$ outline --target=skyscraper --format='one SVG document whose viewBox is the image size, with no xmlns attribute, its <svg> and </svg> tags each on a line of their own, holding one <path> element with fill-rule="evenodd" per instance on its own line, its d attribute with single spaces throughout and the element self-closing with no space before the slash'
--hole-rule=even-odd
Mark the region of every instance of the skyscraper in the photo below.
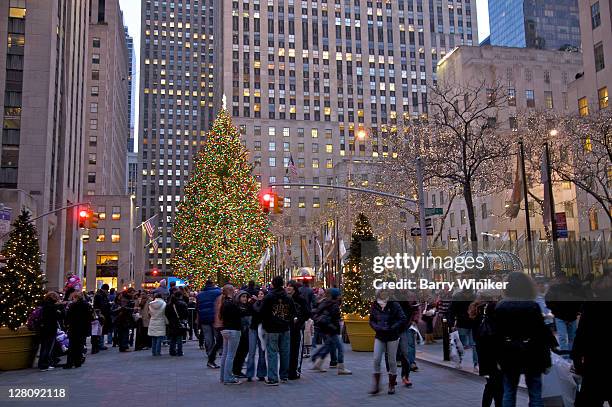
<svg viewBox="0 0 612 407">
<path fill-rule="evenodd" d="M 170 257 L 174 246 L 171 235 L 175 209 L 189 175 L 193 155 L 201 148 L 212 114 L 213 81 L 213 0 L 178 0 L 170 2 L 142 0 L 140 70 L 139 149 L 138 153 L 140 169 L 137 195 L 140 202 L 142 222 L 156 214 L 156 231 L 159 235 L 159 249 L 155 252 L 150 244 L 145 266 L 149 270 L 158 268 L 160 277 L 169 272 Z"/>
<path fill-rule="evenodd" d="M 46 215 L 36 221 L 43 257 L 41 266 L 46 272 L 50 291 L 63 286 L 64 273 L 79 271 L 81 256 L 76 204 L 80 202 L 83 195 L 82 182 L 84 171 L 83 159 L 85 152 L 85 73 L 87 69 L 87 43 L 89 1 L 67 2 L 20 0 L 3 1 L 0 11 L 0 91 L 4 96 L 0 101 L 0 113 L 3 124 L 0 169 L 0 196 L 2 203 L 12 209 L 12 220 L 24 206 L 33 212 L 34 216 Z"/>
<path fill-rule="evenodd" d="M 427 112 L 427 86 L 436 83 L 436 63 L 456 46 L 477 44 L 476 5 L 474 1 L 405 0 L 389 1 L 307 1 L 279 0 L 245 2 L 222 0 L 215 8 L 215 87 L 216 107 L 221 108 L 222 95 L 226 96 L 227 108 L 238 126 L 252 155 L 255 175 L 263 187 L 273 183 L 289 183 L 336 184 L 336 166 L 349 161 L 376 161 L 392 156 L 389 139 L 398 126 Z M 300 241 L 312 241 L 313 231 L 319 230 L 308 222 L 326 210 L 325 206 L 338 197 L 337 193 L 321 188 L 291 187 L 277 189 L 285 199 L 284 225 L 290 245 L 293 266 L 304 262 L 305 255 Z M 376 183 L 373 174 L 352 174 L 350 183 L 364 185 Z M 287 171 L 291 158 L 296 163 L 297 176 Z"/>
<path fill-rule="evenodd" d="M 542 49 L 557 50 L 568 47 L 575 48 L 580 48 L 580 31 L 577 0 L 547 0 L 543 1 L 529 0 L 488 0 L 490 31 L 490 45 L 499 46 L 538 48 Z"/>
</svg>

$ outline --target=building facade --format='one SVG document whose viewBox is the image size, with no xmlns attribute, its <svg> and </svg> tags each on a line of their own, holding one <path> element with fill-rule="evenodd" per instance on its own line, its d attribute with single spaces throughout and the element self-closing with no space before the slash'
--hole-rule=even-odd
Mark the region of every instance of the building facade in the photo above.
<svg viewBox="0 0 612 407">
<path fill-rule="evenodd" d="M 53 211 L 36 222 L 43 256 L 42 263 L 51 290 L 62 286 L 66 273 L 80 271 L 81 242 L 77 219 L 78 207 L 73 206 L 81 201 L 84 194 L 82 180 L 86 170 L 84 165 L 86 117 L 85 104 L 86 97 L 85 74 L 87 70 L 88 48 L 85 42 L 88 35 L 89 2 L 66 2 L 23 0 L 7 0 L 0 7 L 0 91 L 4 96 L 0 101 L 3 126 L 0 167 L 0 186 L 7 201 L 2 203 L 12 208 L 13 219 L 19 212 L 22 205 L 26 205 L 38 216 Z"/>
<path fill-rule="evenodd" d="M 213 0 L 179 0 L 172 2 L 142 0 L 140 70 L 138 174 L 137 194 L 141 211 L 140 215 L 142 222 L 155 215 L 159 245 L 155 253 L 151 244 L 144 265 L 149 275 L 149 280 L 153 280 L 150 270 L 157 269 L 159 278 L 171 275 L 170 260 L 174 243 L 172 239 L 172 227 L 176 206 L 182 195 L 183 187 L 188 179 L 193 156 L 200 149 L 212 118 L 213 82 Z"/>
<path fill-rule="evenodd" d="M 444 83 L 453 83 L 465 85 L 484 83 L 489 87 L 502 86 L 507 96 L 507 106 L 499 110 L 495 125 L 502 132 L 517 131 L 521 121 L 517 117 L 548 112 L 559 114 L 570 114 L 574 108 L 568 97 L 568 88 L 572 80 L 581 67 L 581 54 L 574 52 L 539 50 L 535 49 L 487 46 L 475 47 L 459 47 L 439 63 L 439 80 Z M 526 236 L 525 213 L 522 209 L 516 218 L 510 219 L 506 214 L 506 209 L 511 203 L 511 189 L 504 192 L 482 197 L 476 196 L 474 201 L 478 239 L 485 247 L 502 248 L 504 242 L 524 241 Z M 447 214 L 438 244 L 447 245 L 452 241 L 463 243 L 466 250 L 469 237 L 469 226 L 465 201 L 460 198 L 455 199 L 447 211 L 450 191 L 427 191 L 426 207 L 442 207 Z M 555 213 L 565 212 L 567 221 L 569 240 L 577 240 L 582 232 L 575 188 L 572 183 L 554 183 Z M 541 213 L 534 199 L 530 197 L 529 215 L 534 242 L 546 238 Z M 541 199 L 544 195 L 542 183 L 532 179 L 529 185 L 530 192 Z M 442 217 L 432 218 L 436 232 L 440 231 Z"/>
<path fill-rule="evenodd" d="M 435 84 L 437 62 L 456 46 L 478 44 L 475 1 L 439 1 L 403 0 L 383 2 L 357 1 L 293 1 L 243 2 L 223 0 L 215 8 L 215 38 L 215 107 L 221 108 L 223 94 L 235 124 L 239 127 L 254 164 L 254 172 L 262 187 L 277 183 L 301 183 L 330 184 L 334 182 L 335 166 L 345 160 L 372 160 L 391 156 L 388 136 L 400 123 L 427 113 L 427 85 Z M 294 253 L 300 253 L 300 237 L 311 234 L 309 219 L 316 218 L 337 195 L 329 190 L 304 187 L 278 187 L 278 191 L 285 199 L 283 222 Z M 297 175 L 287 170 L 291 159 L 296 163 Z"/>
<path fill-rule="evenodd" d="M 568 47 L 576 49 L 580 48 L 580 30 L 578 16 L 578 0 L 547 0 L 543 1 L 529 0 L 488 0 L 490 32 L 490 45 L 497 46 L 522 47 L 555 50 Z"/>
</svg>

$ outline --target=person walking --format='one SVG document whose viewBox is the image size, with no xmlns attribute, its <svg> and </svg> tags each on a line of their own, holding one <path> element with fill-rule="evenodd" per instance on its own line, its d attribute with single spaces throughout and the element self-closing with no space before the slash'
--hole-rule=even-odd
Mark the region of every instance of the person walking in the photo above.
<svg viewBox="0 0 612 407">
<path fill-rule="evenodd" d="M 414 301 L 400 301 L 399 303 L 406 318 L 406 322 L 400 331 L 400 334 L 398 346 L 398 353 L 400 357 L 401 365 L 401 372 L 402 384 L 407 387 L 411 387 L 412 383 L 409 377 L 412 369 L 416 368 L 416 333 L 412 326 L 414 318 L 417 313 L 417 306 Z"/>
<path fill-rule="evenodd" d="M 91 333 L 91 323 L 93 320 L 93 309 L 89 303 L 84 300 L 83 293 L 79 291 L 74 291 L 71 295 L 71 301 L 67 306 L 65 322 L 67 329 L 69 344 L 67 362 L 63 369 L 79 368 L 85 360 L 83 353 L 86 339 Z"/>
<path fill-rule="evenodd" d="M 381 290 L 377 290 L 376 295 L 376 300 L 371 307 L 369 324 L 375 332 L 374 351 L 374 364 L 373 387 L 369 394 L 374 395 L 379 393 L 380 389 L 382 356 L 386 354 L 388 373 L 389 377 L 388 388 L 388 394 L 394 394 L 395 390 L 397 374 L 397 364 L 395 360 L 398 347 L 400 332 L 407 322 L 406 318 L 399 303 L 393 301 L 389 301 L 389 296 L 388 292 Z"/>
<path fill-rule="evenodd" d="M 187 305 L 183 299 L 181 291 L 175 290 L 170 299 L 165 309 L 165 314 L 168 321 L 167 331 L 169 346 L 169 352 L 170 356 L 183 356 L 183 341 L 188 329 L 188 310 Z"/>
<path fill-rule="evenodd" d="M 153 295 L 155 299 L 148 304 L 148 310 L 150 317 L 148 328 L 148 334 L 151 339 L 151 348 L 153 356 L 161 356 L 161 345 L 163 340 L 166 335 L 166 319 L 165 312 L 166 304 L 162 297 L 162 293 L 157 293 Z"/>
<path fill-rule="evenodd" d="M 289 331 L 291 323 L 296 316 L 295 305 L 293 300 L 288 296 L 283 287 L 284 281 L 282 277 L 277 276 L 272 279 L 272 291 L 268 293 L 264 299 L 261 312 L 263 327 L 266 333 L 267 380 L 265 384 L 276 387 L 279 383 L 279 375 L 281 381 L 284 382 L 288 381 L 290 341 L 290 335 Z"/>
<path fill-rule="evenodd" d="M 344 360 L 344 354 L 340 336 L 340 323 L 341 319 L 340 304 L 340 290 L 337 288 L 330 288 L 325 292 L 325 297 L 318 305 L 313 317 L 315 328 L 319 335 L 323 336 L 323 345 L 315 349 L 311 359 L 313 363 L 311 370 L 322 372 L 326 371 L 322 366 L 328 353 L 333 360 L 332 352 L 336 351 L 337 363 L 337 371 L 338 375 L 350 375 L 353 373 L 345 367 Z"/>
<path fill-rule="evenodd" d="M 468 289 L 464 289 L 454 293 L 451 301 L 449 312 L 453 321 L 449 326 L 453 326 L 457 329 L 461 342 L 465 349 L 472 349 L 472 359 L 474 372 L 478 372 L 478 357 L 477 352 L 472 334 L 474 321 L 470 318 L 469 319 L 468 310 L 470 305 L 475 299 L 475 295 L 473 291 Z"/>
<path fill-rule="evenodd" d="M 242 325 L 240 308 L 236 303 L 234 297 L 234 287 L 228 284 L 223 287 L 220 311 L 223 328 L 221 332 L 223 339 L 223 352 L 221 357 L 220 372 L 220 381 L 226 385 L 238 385 L 243 383 L 235 377 L 232 371 L 235 356 L 239 345 Z"/>
<path fill-rule="evenodd" d="M 556 340 L 545 324 L 539 305 L 535 302 L 536 290 L 532 278 L 521 272 L 514 272 L 509 274 L 503 300 L 498 303 L 495 309 L 498 342 L 496 347 L 497 351 L 496 357 L 502 371 L 504 391 L 503 398 L 503 407 L 514 407 L 516 403 L 516 396 L 520 375 L 524 374 L 529 396 L 529 407 L 543 407 L 542 392 L 542 374 L 551 367 L 551 350 L 557 346 Z"/>
<path fill-rule="evenodd" d="M 304 326 L 306 321 L 310 318 L 311 312 L 310 307 L 306 299 L 301 295 L 300 290 L 301 284 L 294 280 L 292 280 L 287 283 L 286 291 L 288 295 L 293 301 L 295 305 L 296 314 L 290 325 L 290 356 L 288 376 L 289 380 L 296 380 L 300 378 L 301 372 L 302 346 Z"/>
<path fill-rule="evenodd" d="M 56 340 L 56 334 L 59 326 L 59 322 L 62 318 L 62 311 L 59 305 L 60 296 L 54 292 L 48 292 L 44 297 L 40 314 L 39 337 L 40 347 L 40 351 L 38 363 L 38 368 L 42 371 L 46 371 L 54 369 L 53 357 Z"/>
<path fill-rule="evenodd" d="M 214 284 L 210 279 L 206 281 L 205 285 L 196 297 L 196 301 L 198 328 L 200 333 L 199 338 L 199 345 L 201 349 L 205 349 L 207 356 L 207 367 L 215 369 L 220 367 L 215 363 L 218 350 L 220 349 L 222 342 L 220 335 L 216 330 L 214 325 L 215 321 L 215 302 L 221 295 L 221 289 Z"/>
<path fill-rule="evenodd" d="M 251 305 L 251 322 L 249 332 L 249 352 L 247 358 L 247 368 L 246 375 L 248 381 L 252 381 L 255 373 L 259 381 L 264 381 L 267 373 L 266 357 L 265 355 L 264 346 L 259 335 L 259 330 L 262 324 L 261 310 L 266 293 L 265 289 L 260 289 L 254 301 Z M 255 372 L 255 361 L 257 355 L 257 368 Z"/>
<path fill-rule="evenodd" d="M 482 407 L 490 407 L 494 401 L 496 407 L 502 407 L 503 391 L 503 376 L 497 365 L 496 348 L 497 333 L 495 311 L 498 295 L 493 292 L 484 291 L 477 294 L 477 298 L 470 306 L 468 311 L 469 315 L 474 321 L 473 336 L 478 354 L 479 358 L 479 375 L 485 377 L 486 382 L 482 398 Z"/>
</svg>

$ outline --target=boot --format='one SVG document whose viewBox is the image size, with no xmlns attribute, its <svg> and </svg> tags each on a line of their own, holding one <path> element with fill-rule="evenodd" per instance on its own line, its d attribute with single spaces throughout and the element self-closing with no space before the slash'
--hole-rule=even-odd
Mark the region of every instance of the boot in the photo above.
<svg viewBox="0 0 612 407">
<path fill-rule="evenodd" d="M 349 370 L 345 368 L 344 363 L 338 363 L 337 368 L 337 374 L 340 375 L 352 375 L 352 372 Z"/>
<path fill-rule="evenodd" d="M 311 370 L 319 372 L 326 372 L 326 368 L 325 370 L 322 366 L 324 362 L 324 358 L 318 358 L 313 364 L 313 365 L 311 368 Z"/>
<path fill-rule="evenodd" d="M 374 373 L 373 378 L 373 385 L 372 389 L 369 393 L 370 395 L 374 395 L 379 393 L 380 389 L 380 382 L 381 374 L 379 373 Z"/>
<path fill-rule="evenodd" d="M 391 374 L 389 374 L 388 394 L 395 394 L 395 390 L 396 382 L 397 375 Z"/>
</svg>

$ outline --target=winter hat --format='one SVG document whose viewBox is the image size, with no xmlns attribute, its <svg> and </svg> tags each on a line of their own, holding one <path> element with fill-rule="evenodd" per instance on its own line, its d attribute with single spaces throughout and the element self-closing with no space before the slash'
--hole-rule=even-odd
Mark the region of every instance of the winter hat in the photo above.
<svg viewBox="0 0 612 407">
<path fill-rule="evenodd" d="M 330 288 L 328 291 L 331 299 L 337 299 L 340 295 L 340 289 L 336 288 Z"/>
</svg>

